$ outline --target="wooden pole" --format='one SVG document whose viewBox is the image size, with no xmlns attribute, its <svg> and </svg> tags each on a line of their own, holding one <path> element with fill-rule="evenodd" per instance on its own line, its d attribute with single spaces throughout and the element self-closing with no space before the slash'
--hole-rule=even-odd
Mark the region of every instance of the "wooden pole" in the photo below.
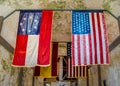
<svg viewBox="0 0 120 86">
<path fill-rule="evenodd" d="M 6 49 L 10 52 L 13 53 L 14 52 L 14 48 L 1 36 L 0 37 L 0 44 Z"/>
<path fill-rule="evenodd" d="M 13 53 L 13 49 L 14 50 L 12 46 L 1 36 L 1 33 L 3 22 L 4 19 L 3 16 L 0 16 L 0 44 L 10 52 Z"/>
<path fill-rule="evenodd" d="M 102 86 L 101 79 L 101 69 L 99 64 L 98 67 L 98 85 L 101 86 Z"/>
<path fill-rule="evenodd" d="M 35 80 L 34 74 L 35 66 L 33 69 L 33 77 L 32 82 L 32 86 L 34 86 Z"/>
<path fill-rule="evenodd" d="M 4 18 L 2 17 L 4 16 L 0 16 L 0 35 L 1 33 L 2 27 Z"/>
<path fill-rule="evenodd" d="M 118 20 L 119 32 L 120 34 L 120 17 L 119 15 Z"/>
<path fill-rule="evenodd" d="M 23 86 L 22 83 L 23 85 L 22 81 L 23 73 L 23 68 L 22 67 L 18 69 L 20 69 L 20 71 L 18 77 L 19 77 L 18 80 L 18 86 Z"/>
<path fill-rule="evenodd" d="M 87 66 L 87 81 L 86 79 L 87 83 L 87 86 L 89 86 L 89 70 Z"/>
<path fill-rule="evenodd" d="M 109 50 L 110 52 L 116 47 L 120 44 L 120 34 L 109 46 Z"/>
</svg>

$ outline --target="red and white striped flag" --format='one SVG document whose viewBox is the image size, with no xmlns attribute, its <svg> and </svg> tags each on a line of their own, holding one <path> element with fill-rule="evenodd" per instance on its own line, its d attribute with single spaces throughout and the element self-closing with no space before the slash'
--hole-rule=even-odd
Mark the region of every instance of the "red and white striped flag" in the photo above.
<svg viewBox="0 0 120 86">
<path fill-rule="evenodd" d="M 88 75 L 88 67 L 86 66 L 72 66 L 72 63 L 71 58 L 67 58 L 66 61 L 67 61 L 67 65 L 65 66 L 67 66 L 66 70 L 67 74 L 66 72 L 67 75 L 67 78 L 86 78 Z"/>
<path fill-rule="evenodd" d="M 103 64 L 109 64 L 109 60 L 108 47 L 108 43 L 106 29 L 104 16 L 103 11 L 96 12 L 82 11 L 72 11 L 72 65 L 77 66 L 82 65 L 86 65 Z"/>
<path fill-rule="evenodd" d="M 50 49 L 51 33 L 52 17 L 52 13 L 53 13 L 52 11 L 48 11 L 32 10 L 24 10 L 20 11 L 19 23 L 18 27 L 18 31 L 17 35 L 15 51 L 14 52 L 14 56 L 13 60 L 12 65 L 17 66 L 33 66 L 37 65 L 46 66 L 50 65 Z"/>
<path fill-rule="evenodd" d="M 83 78 L 87 77 L 88 73 L 88 66 L 72 66 L 71 52 L 71 43 L 68 42 L 67 45 L 67 57 L 65 58 L 66 60 L 66 70 L 67 78 Z"/>
<path fill-rule="evenodd" d="M 52 43 L 51 52 L 51 65 L 47 67 L 44 67 L 36 66 L 34 72 L 34 76 L 38 76 L 44 78 L 54 78 L 58 76 L 57 67 L 57 61 L 58 57 L 57 59 L 58 55 L 58 42 L 54 42 Z"/>
</svg>

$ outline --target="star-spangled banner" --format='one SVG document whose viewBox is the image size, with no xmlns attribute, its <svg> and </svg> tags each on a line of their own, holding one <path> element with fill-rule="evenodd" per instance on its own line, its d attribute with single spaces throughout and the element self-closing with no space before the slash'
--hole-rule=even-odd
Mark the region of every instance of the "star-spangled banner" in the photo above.
<svg viewBox="0 0 120 86">
<path fill-rule="evenodd" d="M 71 51 L 71 42 L 68 42 L 67 45 L 67 55 L 68 56 L 64 57 L 66 61 L 65 67 L 66 65 L 66 74 L 67 78 L 86 78 L 88 75 L 88 66 L 73 66 L 72 64 Z"/>
<path fill-rule="evenodd" d="M 104 64 L 109 64 L 109 58 L 108 47 L 108 43 L 106 29 L 105 23 L 104 14 L 102 11 L 98 12 L 82 11 L 72 11 L 72 65 L 77 66 L 83 65 L 87 65 Z"/>
</svg>

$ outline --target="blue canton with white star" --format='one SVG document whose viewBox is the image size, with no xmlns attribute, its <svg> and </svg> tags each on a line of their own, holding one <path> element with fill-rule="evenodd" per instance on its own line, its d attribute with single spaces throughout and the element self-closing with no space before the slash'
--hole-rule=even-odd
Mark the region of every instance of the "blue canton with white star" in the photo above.
<svg viewBox="0 0 120 86">
<path fill-rule="evenodd" d="M 21 35 L 36 35 L 40 33 L 40 23 L 41 19 L 42 11 L 20 11 L 19 23 L 18 30 L 18 34 Z"/>
<path fill-rule="evenodd" d="M 90 32 L 90 25 L 89 16 L 89 12 L 77 11 L 72 11 L 72 33 L 75 34 L 89 34 Z"/>
</svg>

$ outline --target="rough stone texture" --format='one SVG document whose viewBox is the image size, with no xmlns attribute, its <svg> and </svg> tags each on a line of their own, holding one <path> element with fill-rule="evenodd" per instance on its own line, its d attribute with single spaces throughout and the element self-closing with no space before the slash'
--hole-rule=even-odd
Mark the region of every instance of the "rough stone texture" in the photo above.
<svg viewBox="0 0 120 86">
<path fill-rule="evenodd" d="M 82 78 L 78 79 L 78 85 L 80 86 L 84 86 L 82 85 L 87 86 L 86 79 L 87 78 Z"/>
<path fill-rule="evenodd" d="M 113 17 L 107 13 L 105 13 L 105 18 L 107 30 L 108 36 L 108 41 L 109 45 L 114 41 L 117 36 L 118 38 L 119 32 L 118 21 Z"/>
<path fill-rule="evenodd" d="M 120 17 L 120 0 L 75 0 L 0 0 L 0 16 L 6 16 L 11 12 L 16 9 L 35 9 L 54 8 L 59 8 L 59 9 L 63 8 L 82 9 L 106 9 L 110 11 L 118 17 L 119 15 Z M 11 53 L 10 53 L 5 49 L 1 46 L 0 47 L 0 86 L 17 86 L 18 84 L 18 77 L 19 69 L 17 68 L 11 67 L 12 55 Z M 70 24 L 71 22 L 70 18 L 71 14 L 69 11 L 67 11 L 61 12 L 56 11 L 54 12 L 53 21 L 53 29 L 52 33 L 53 35 L 52 40 L 55 41 L 70 41 L 71 31 L 70 32 L 71 26 Z M 103 84 L 103 80 L 107 80 L 106 81 L 107 86 L 120 86 L 120 67 L 119 69 L 120 63 L 120 58 L 119 60 L 120 52 L 120 45 L 117 47 L 112 51 L 110 53 L 111 62 L 109 66 L 101 66 L 101 70 L 102 86 Z M 16 36 L 19 13 L 15 12 L 14 14 L 7 18 L 4 22 L 1 34 L 3 38 L 5 38 L 14 48 L 15 46 L 15 44 Z M 108 38 L 109 44 L 111 44 L 119 34 L 118 24 L 116 20 L 111 16 L 107 13 L 105 13 L 106 22 L 107 26 Z M 95 66 L 91 66 L 91 67 L 89 70 L 89 86 L 99 86 L 98 84 L 98 80 L 97 67 Z M 33 73 L 33 69 L 31 68 L 24 68 L 24 74 L 22 80 L 24 86 L 32 86 Z M 60 48 L 59 49 L 59 55 L 66 55 L 66 48 L 65 50 L 66 44 L 63 43 L 59 44 Z M 35 86 L 42 86 L 43 84 L 43 79 L 41 79 L 37 78 L 35 81 Z M 85 78 L 84 80 L 79 79 L 78 83 L 79 85 L 78 86 L 83 85 L 81 86 L 86 86 L 86 82 Z"/>
<path fill-rule="evenodd" d="M 111 53 L 110 56 L 111 56 L 111 60 L 109 61 L 111 61 L 109 66 L 101 66 L 102 72 L 102 80 L 106 80 L 106 82 L 107 86 L 120 86 L 120 57 L 119 59 L 120 55 L 120 45 L 114 49 Z"/>
<path fill-rule="evenodd" d="M 71 41 L 71 37 L 70 39 L 71 35 L 71 12 L 69 11 L 56 11 L 54 12 L 53 21 L 53 25 L 52 36 L 52 40 L 55 41 L 67 42 Z"/>
<path fill-rule="evenodd" d="M 12 54 L 10 53 L 1 46 L 0 47 L 0 64 L 1 62 L 0 67 L 0 86 L 17 86 L 18 82 L 18 75 L 19 71 L 18 68 L 15 68 L 11 66 Z"/>
<path fill-rule="evenodd" d="M 64 81 L 66 82 L 53 82 L 52 81 L 51 86 L 70 86 L 71 85 L 69 81 Z"/>
<path fill-rule="evenodd" d="M 12 47 L 15 47 L 15 44 L 17 32 L 18 23 L 19 17 L 19 12 L 15 12 L 15 13 L 8 18 L 9 19 L 4 20 L 2 29 L 1 34 L 1 36 L 6 40 L 7 40 Z"/>
<path fill-rule="evenodd" d="M 32 86 L 33 81 L 32 83 L 33 79 L 33 68 L 31 68 L 27 67 L 29 68 L 24 68 L 23 71 L 23 78 L 22 79 L 23 83 L 22 81 L 23 85 L 24 86 Z M 27 80 L 27 81 L 26 82 L 26 80 Z M 29 83 L 28 84 L 28 82 L 29 82 Z"/>
<path fill-rule="evenodd" d="M 99 86 L 98 81 L 98 69 L 96 65 L 92 66 L 91 66 L 88 72 L 89 74 L 89 86 Z"/>
<path fill-rule="evenodd" d="M 101 83 L 102 81 L 102 86 L 104 86 L 104 81 L 106 81 L 105 84 L 106 82 L 106 86 L 120 86 L 120 66 L 119 68 L 120 64 L 120 57 L 119 59 L 120 53 L 120 45 L 114 49 L 110 54 L 110 58 L 111 56 L 110 61 L 110 65 L 106 65 L 105 67 L 105 65 L 101 65 L 101 81 L 102 79 Z M 89 70 L 89 86 L 99 86 L 98 83 L 98 75 L 97 70 L 98 72 L 97 67 L 98 66 L 92 66 Z"/>
<path fill-rule="evenodd" d="M 35 77 L 34 79 L 35 81 L 34 86 L 44 86 L 44 79 L 43 78 Z"/>
</svg>

